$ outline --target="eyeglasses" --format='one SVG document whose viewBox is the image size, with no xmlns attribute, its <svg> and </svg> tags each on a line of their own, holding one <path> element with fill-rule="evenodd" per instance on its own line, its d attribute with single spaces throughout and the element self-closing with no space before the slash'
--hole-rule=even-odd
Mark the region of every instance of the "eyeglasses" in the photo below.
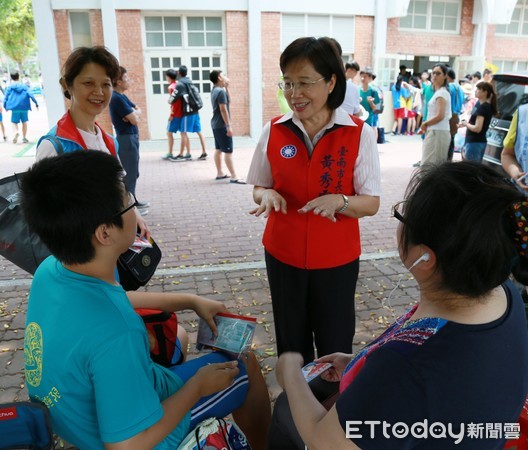
<svg viewBox="0 0 528 450">
<path fill-rule="evenodd" d="M 302 91 L 305 92 L 309 91 L 312 86 L 320 81 L 324 80 L 326 77 L 323 77 L 314 81 L 301 81 L 297 82 L 283 81 L 278 82 L 278 86 L 282 91 L 287 92 L 293 91 L 294 88 L 298 91 Z"/>
<path fill-rule="evenodd" d="M 115 218 L 124 214 L 138 205 L 138 202 L 134 194 L 130 192 L 127 192 L 129 200 L 128 201 L 128 206 L 120 212 L 114 215 L 114 219 Z"/>
<path fill-rule="evenodd" d="M 433 70 L 432 75 L 439 76 L 444 75 L 443 72 L 439 71 L 434 71 Z"/>
<path fill-rule="evenodd" d="M 406 223 L 405 219 L 400 211 L 401 208 L 402 210 L 402 205 L 407 201 L 403 200 L 393 205 L 392 210 L 392 216 L 402 223 Z"/>
</svg>

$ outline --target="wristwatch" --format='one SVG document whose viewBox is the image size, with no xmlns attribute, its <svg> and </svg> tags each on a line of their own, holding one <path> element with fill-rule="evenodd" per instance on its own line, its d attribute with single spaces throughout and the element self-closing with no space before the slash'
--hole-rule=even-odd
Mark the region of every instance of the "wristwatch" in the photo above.
<svg viewBox="0 0 528 450">
<path fill-rule="evenodd" d="M 337 213 L 342 213 L 347 209 L 349 204 L 349 200 L 347 196 L 343 194 L 341 194 L 342 197 L 344 201 L 344 203 L 343 207 L 338 210 Z"/>
</svg>

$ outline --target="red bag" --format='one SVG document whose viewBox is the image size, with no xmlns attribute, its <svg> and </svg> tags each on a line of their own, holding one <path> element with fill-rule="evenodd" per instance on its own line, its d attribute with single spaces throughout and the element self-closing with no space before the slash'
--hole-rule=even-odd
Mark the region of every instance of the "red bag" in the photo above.
<svg viewBox="0 0 528 450">
<path fill-rule="evenodd" d="M 177 321 L 177 317 L 174 312 L 170 312 L 152 309 L 139 308 L 135 310 L 142 318 L 146 326 L 149 337 L 151 356 L 152 360 L 157 363 L 166 367 L 169 367 L 180 363 L 182 361 L 171 362 L 176 348 L 177 332 L 178 325 Z"/>
</svg>

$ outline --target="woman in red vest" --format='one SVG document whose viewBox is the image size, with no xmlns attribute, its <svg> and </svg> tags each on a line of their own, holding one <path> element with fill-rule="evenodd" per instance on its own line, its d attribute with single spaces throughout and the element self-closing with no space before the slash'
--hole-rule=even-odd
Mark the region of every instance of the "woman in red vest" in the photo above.
<svg viewBox="0 0 528 450">
<path fill-rule="evenodd" d="M 306 364 L 314 359 L 314 338 L 318 356 L 338 351 L 351 352 L 355 327 L 355 311 L 354 300 L 361 250 L 358 221 L 360 217 L 375 215 L 379 207 L 380 172 L 376 141 L 371 127 L 340 109 L 346 90 L 346 78 L 339 50 L 332 39 L 308 37 L 295 40 L 282 53 L 280 63 L 283 79 L 279 84 L 292 111 L 274 119 L 266 125 L 254 154 L 247 181 L 254 185 L 253 196 L 258 206 L 250 213 L 268 218 L 263 240 L 273 306 L 278 352 L 293 351 L 301 353 Z"/>
</svg>

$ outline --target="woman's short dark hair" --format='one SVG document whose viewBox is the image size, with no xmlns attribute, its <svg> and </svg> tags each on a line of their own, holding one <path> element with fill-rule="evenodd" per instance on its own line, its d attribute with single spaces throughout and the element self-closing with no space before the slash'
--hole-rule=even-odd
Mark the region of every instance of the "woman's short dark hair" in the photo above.
<svg viewBox="0 0 528 450">
<path fill-rule="evenodd" d="M 60 261 L 69 264 L 81 264 L 91 261 L 96 254 L 91 240 L 98 225 L 107 224 L 123 228 L 123 219 L 119 213 L 123 210 L 124 186 L 122 179 L 123 170 L 117 158 L 103 152 L 94 150 L 84 150 L 62 154 L 56 157 L 46 158 L 35 163 L 23 177 L 21 186 L 22 196 L 22 208 L 29 226 L 37 233 L 53 255 Z"/>
<path fill-rule="evenodd" d="M 93 63 L 97 64 L 103 67 L 107 75 L 111 80 L 113 85 L 119 79 L 120 73 L 120 68 L 118 60 L 109 50 L 102 46 L 95 46 L 91 47 L 78 47 L 70 54 L 62 68 L 60 83 L 63 87 L 65 97 L 71 100 L 71 96 L 67 88 L 72 86 L 75 79 L 83 69 L 86 64 Z"/>
<path fill-rule="evenodd" d="M 322 75 L 326 81 L 330 81 L 333 74 L 336 74 L 336 80 L 335 87 L 329 95 L 327 101 L 327 106 L 333 110 L 339 107 L 343 102 L 346 90 L 346 79 L 343 62 L 336 46 L 332 39 L 327 37 L 316 38 L 314 37 L 305 37 L 297 39 L 288 45 L 282 53 L 280 57 L 280 67 L 283 74 L 288 66 L 293 62 L 305 59 L 311 63 L 316 71 Z"/>
<path fill-rule="evenodd" d="M 500 174 L 489 168 L 474 162 L 447 163 L 437 166 L 425 166 L 413 176 L 407 189 L 402 213 L 404 218 L 400 244 L 404 257 L 411 245 L 426 245 L 435 252 L 439 276 L 439 289 L 475 298 L 482 296 L 505 281 L 519 261 L 519 253 L 514 240 L 515 229 L 512 211 L 513 203 L 524 200 L 525 196 Z"/>
</svg>

